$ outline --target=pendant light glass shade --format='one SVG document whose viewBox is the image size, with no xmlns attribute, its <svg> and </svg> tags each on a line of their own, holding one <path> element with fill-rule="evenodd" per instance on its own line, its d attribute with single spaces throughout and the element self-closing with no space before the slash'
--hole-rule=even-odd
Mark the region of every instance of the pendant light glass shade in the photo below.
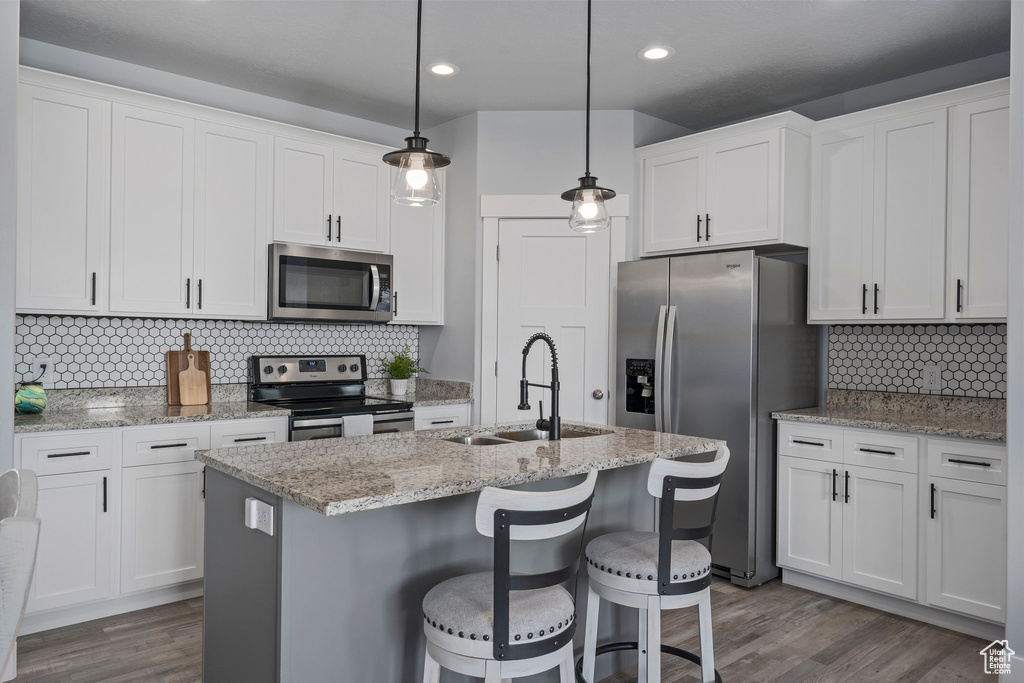
<svg viewBox="0 0 1024 683">
<path fill-rule="evenodd" d="M 438 203 L 441 195 L 436 169 L 446 167 L 452 162 L 447 156 L 427 149 L 428 140 L 420 135 L 419 126 L 421 38 L 422 30 L 422 0 L 418 0 L 417 13 L 416 74 L 415 107 L 415 128 L 412 136 L 406 138 L 407 147 L 387 153 L 382 158 L 386 164 L 397 167 L 391 190 L 391 196 L 396 203 L 409 206 L 430 206 Z"/>
<path fill-rule="evenodd" d="M 562 193 L 561 199 L 574 202 L 569 220 L 570 227 L 574 232 L 591 233 L 607 229 L 610 225 L 610 220 L 605 202 L 617 194 L 612 190 L 597 186 L 597 178 L 591 175 L 589 170 L 590 152 L 590 105 L 591 83 L 591 35 L 592 0 L 588 0 L 587 17 L 587 75 L 586 124 L 586 171 L 584 176 L 579 178 L 579 186 Z"/>
</svg>

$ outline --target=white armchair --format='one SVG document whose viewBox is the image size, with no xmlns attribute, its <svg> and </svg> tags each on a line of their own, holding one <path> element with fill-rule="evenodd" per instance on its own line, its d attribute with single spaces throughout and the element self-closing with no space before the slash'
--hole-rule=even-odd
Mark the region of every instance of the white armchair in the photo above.
<svg viewBox="0 0 1024 683">
<path fill-rule="evenodd" d="M 31 470 L 11 470 L 0 476 L 0 658 L 0 681 L 10 680 L 15 673 L 16 639 L 25 608 L 35 563 L 40 523 L 39 519 L 35 517 L 38 494 L 36 475 Z"/>
</svg>

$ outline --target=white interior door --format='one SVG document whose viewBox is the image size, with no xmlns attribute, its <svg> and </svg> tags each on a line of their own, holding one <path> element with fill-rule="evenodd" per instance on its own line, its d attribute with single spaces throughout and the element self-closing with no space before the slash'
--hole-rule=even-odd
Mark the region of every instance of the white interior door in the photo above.
<svg viewBox="0 0 1024 683">
<path fill-rule="evenodd" d="M 563 419 L 607 424 L 609 342 L 608 335 L 609 307 L 610 231 L 588 234 L 571 233 L 564 219 L 505 219 L 500 221 L 498 231 L 498 277 L 496 421 L 500 423 L 537 417 L 539 402 L 543 400 L 546 414 L 550 414 L 550 393 L 540 388 L 530 388 L 531 413 L 517 411 L 524 344 L 533 333 L 546 332 L 554 339 L 558 354 L 560 382 L 560 414 Z M 530 382 L 542 384 L 550 383 L 550 356 L 545 344 L 538 341 L 531 350 L 527 373 Z M 594 391 L 601 391 L 602 399 L 595 398 Z"/>
</svg>

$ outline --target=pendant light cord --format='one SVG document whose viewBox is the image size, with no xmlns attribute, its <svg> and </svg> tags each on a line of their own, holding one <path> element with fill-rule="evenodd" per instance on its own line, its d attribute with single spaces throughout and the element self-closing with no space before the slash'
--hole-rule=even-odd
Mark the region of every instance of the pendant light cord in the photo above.
<svg viewBox="0 0 1024 683">
<path fill-rule="evenodd" d="M 420 137 L 419 123 L 420 121 L 420 83 L 421 61 L 422 10 L 423 6 L 423 0 L 418 0 L 417 22 L 416 61 L 415 96 L 415 114 L 414 137 Z"/>
<path fill-rule="evenodd" d="M 585 175 L 590 176 L 589 164 L 590 162 L 590 120 L 591 98 L 591 38 L 592 30 L 591 26 L 592 8 L 592 0 L 588 0 L 587 35 L 587 81 L 586 104 L 586 170 Z"/>
</svg>

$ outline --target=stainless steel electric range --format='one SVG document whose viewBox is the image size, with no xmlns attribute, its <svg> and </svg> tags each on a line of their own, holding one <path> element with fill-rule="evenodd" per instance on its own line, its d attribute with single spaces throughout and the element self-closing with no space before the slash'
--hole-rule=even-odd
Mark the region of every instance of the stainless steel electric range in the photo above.
<svg viewBox="0 0 1024 683">
<path fill-rule="evenodd" d="M 349 420 L 348 435 L 345 428 L 346 417 L 372 415 L 372 430 L 374 434 L 411 431 L 415 428 L 411 402 L 366 395 L 366 368 L 365 355 L 345 356 L 252 356 L 249 363 L 249 400 L 291 410 L 289 440 L 296 441 L 351 436 L 355 425 L 366 420 Z"/>
</svg>

